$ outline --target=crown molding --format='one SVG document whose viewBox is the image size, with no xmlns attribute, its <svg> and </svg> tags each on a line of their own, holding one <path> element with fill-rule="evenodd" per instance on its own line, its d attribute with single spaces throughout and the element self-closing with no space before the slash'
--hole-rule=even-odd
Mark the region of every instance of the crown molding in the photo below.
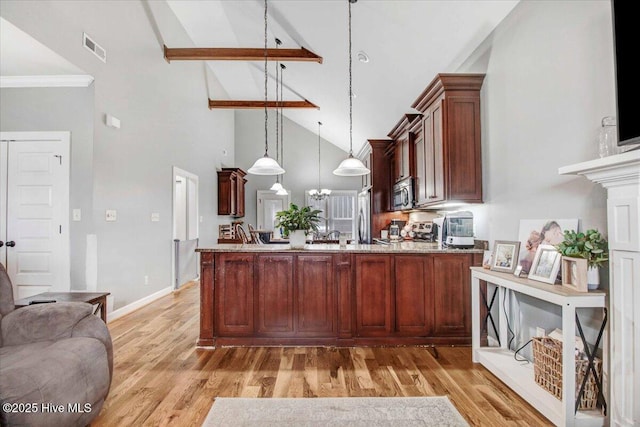
<svg viewBox="0 0 640 427">
<path fill-rule="evenodd" d="M 0 88 L 18 88 L 41 87 L 88 87 L 94 80 L 93 76 L 89 75 L 41 75 L 39 76 L 0 76 Z"/>
</svg>

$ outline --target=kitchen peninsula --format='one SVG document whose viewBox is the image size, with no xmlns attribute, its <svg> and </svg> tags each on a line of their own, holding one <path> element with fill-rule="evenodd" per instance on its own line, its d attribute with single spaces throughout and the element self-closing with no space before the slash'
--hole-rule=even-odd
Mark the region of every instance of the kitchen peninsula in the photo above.
<svg viewBox="0 0 640 427">
<path fill-rule="evenodd" d="M 389 245 L 348 245 L 343 248 L 335 244 L 312 244 L 296 250 L 286 245 L 250 245 L 221 244 L 196 250 L 201 254 L 200 334 L 197 344 L 203 347 L 226 345 L 250 346 L 289 345 L 333 345 L 337 346 L 372 345 L 471 344 L 470 267 L 481 265 L 483 251 L 476 249 L 438 249 L 434 243 L 403 242 Z"/>
</svg>

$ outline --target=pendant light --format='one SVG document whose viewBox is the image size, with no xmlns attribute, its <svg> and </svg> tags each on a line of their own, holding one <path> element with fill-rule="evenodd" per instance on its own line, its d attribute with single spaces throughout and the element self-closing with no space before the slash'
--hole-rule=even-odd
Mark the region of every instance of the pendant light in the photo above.
<svg viewBox="0 0 640 427">
<path fill-rule="evenodd" d="M 284 144 L 284 139 L 283 137 L 284 133 L 283 118 L 283 112 L 282 103 L 280 103 L 279 113 L 280 127 L 280 160 L 284 166 L 284 150 L 283 148 Z M 286 67 L 284 64 L 280 64 L 280 101 L 283 101 L 283 74 Z M 276 195 L 289 195 L 288 191 L 281 184 L 281 188 L 276 191 Z M 284 175 L 282 178 L 282 184 L 284 184 Z"/>
<path fill-rule="evenodd" d="M 353 117 L 353 104 L 352 77 L 352 52 L 351 29 L 351 3 L 354 3 L 358 0 L 348 0 L 348 26 L 349 70 L 349 140 L 350 146 L 349 157 L 341 162 L 337 169 L 333 170 L 333 174 L 341 176 L 362 176 L 370 173 L 370 170 L 358 159 L 353 156 L 353 132 L 352 127 Z"/>
<path fill-rule="evenodd" d="M 280 153 L 279 148 L 279 109 L 276 109 L 276 161 L 278 161 Z M 271 192 L 272 191 L 278 192 L 284 188 L 280 182 L 280 175 L 276 175 L 276 180 L 270 188 Z M 276 104 L 278 101 L 278 95 L 280 68 L 278 60 L 276 63 L 276 91 L 275 89 L 276 97 Z M 278 38 L 275 38 L 276 45 L 276 49 L 280 46 L 281 42 Z M 282 101 L 282 99 L 279 100 Z"/>
<path fill-rule="evenodd" d="M 309 196 L 313 199 L 319 201 L 323 200 L 331 194 L 331 190 L 327 189 L 320 189 L 320 172 L 321 168 L 320 153 L 321 140 L 320 133 L 320 128 L 322 124 L 321 122 L 318 122 L 318 185 L 317 189 L 313 189 L 308 191 Z"/>
<path fill-rule="evenodd" d="M 267 95 L 267 44 L 267 0 L 265 0 L 264 4 L 264 83 L 265 107 L 264 105 L 265 119 L 265 151 L 264 156 L 258 159 L 251 168 L 247 170 L 248 173 L 258 175 L 278 175 L 284 173 L 285 171 L 278 163 L 278 162 L 268 156 L 268 113 L 267 104 L 268 100 Z"/>
</svg>

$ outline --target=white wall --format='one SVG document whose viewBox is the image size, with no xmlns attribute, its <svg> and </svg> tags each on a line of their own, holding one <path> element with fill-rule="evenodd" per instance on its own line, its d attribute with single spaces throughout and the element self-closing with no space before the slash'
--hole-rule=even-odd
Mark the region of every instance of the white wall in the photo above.
<svg viewBox="0 0 640 427">
<path fill-rule="evenodd" d="M 92 188 L 92 211 L 83 213 L 83 221 L 93 221 L 92 232 L 97 235 L 98 267 L 98 289 L 111 292 L 115 299 L 114 307 L 119 308 L 172 285 L 171 280 L 172 222 L 172 167 L 176 166 L 200 176 L 200 235 L 202 246 L 215 243 L 217 236 L 217 188 L 216 167 L 233 164 L 233 143 L 234 119 L 232 111 L 210 111 L 207 107 L 207 87 L 203 63 L 198 62 L 166 63 L 162 53 L 162 44 L 190 47 L 192 43 L 165 2 L 121 1 L 24 1 L 3 0 L 0 12 L 3 17 L 94 77 Z M 83 30 L 107 50 L 107 64 L 102 63 L 81 45 Z M 106 113 L 121 119 L 121 129 L 106 128 L 103 121 Z M 117 209 L 118 222 L 105 222 L 105 209 Z M 160 213 L 160 222 L 150 222 L 151 212 Z M 85 287 L 82 283 L 73 285 L 76 290 Z M 149 276 L 149 285 L 144 285 L 144 276 Z M 223 149 L 230 153 L 223 157 Z"/>
<path fill-rule="evenodd" d="M 558 176 L 558 167 L 597 158 L 597 138 L 601 117 L 615 114 L 613 47 L 609 1 L 571 1 L 525 1 L 520 3 L 473 56 L 457 71 L 486 73 L 481 95 L 482 120 L 484 205 L 473 209 L 478 218 L 477 231 L 478 237 L 491 240 L 517 238 L 519 220 L 527 218 L 581 218 L 583 228 L 596 227 L 606 232 L 606 207 L 604 190 L 582 178 Z"/>
<path fill-rule="evenodd" d="M 285 117 L 283 121 L 284 131 L 284 168 L 286 172 L 283 176 L 285 188 L 291 191 L 291 202 L 303 207 L 305 203 L 304 191 L 318 187 L 318 136 Z M 256 160 L 264 154 L 264 110 L 237 110 L 235 118 L 235 152 L 236 166 L 246 171 L 251 167 Z M 359 190 L 362 186 L 360 177 L 341 177 L 333 175 L 333 171 L 348 154 L 321 138 L 321 187 L 336 190 Z M 275 181 L 275 177 L 252 175 L 245 176 L 248 181 L 245 188 L 245 223 L 256 226 L 256 206 L 257 190 L 268 190 Z M 275 137 L 275 113 L 269 110 L 269 155 L 274 158 L 276 154 Z M 319 114 L 311 109 L 309 114 Z"/>
<path fill-rule="evenodd" d="M 615 114 L 615 97 L 612 28 L 609 1 L 522 1 L 457 72 L 486 72 L 481 95 L 482 121 L 484 205 L 471 208 L 476 218 L 476 233 L 479 238 L 490 240 L 517 240 L 519 219 L 580 218 L 582 229 L 595 227 L 606 233 L 606 194 L 602 188 L 581 177 L 558 176 L 558 167 L 597 158 L 597 138 L 601 117 Z M 559 310 L 522 297 L 520 319 L 513 319 L 513 325 L 523 324 L 519 344 L 525 344 L 532 326 L 560 327 Z M 598 324 L 598 317 L 588 317 L 584 320 L 591 326 Z"/>
<path fill-rule="evenodd" d="M 83 222 L 70 221 L 70 269 L 71 289 L 78 290 L 86 289 L 85 276 L 86 235 L 92 232 L 93 228 L 92 208 L 93 170 L 94 90 L 92 85 L 87 88 L 44 88 L 0 89 L 0 131 L 71 131 L 70 209 L 81 209 Z"/>
</svg>

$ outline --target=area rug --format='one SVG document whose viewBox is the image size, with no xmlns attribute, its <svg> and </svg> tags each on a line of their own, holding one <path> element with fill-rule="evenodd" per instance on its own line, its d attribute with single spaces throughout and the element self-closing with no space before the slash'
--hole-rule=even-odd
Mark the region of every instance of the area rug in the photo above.
<svg viewBox="0 0 640 427">
<path fill-rule="evenodd" d="M 334 426 L 365 427 L 392 426 L 396 427 L 415 426 L 469 426 L 447 397 L 409 397 L 387 398 L 382 397 L 350 398 L 226 398 L 218 397 L 203 424 L 204 427 L 231 426 L 292 426 L 299 427 Z"/>
</svg>

